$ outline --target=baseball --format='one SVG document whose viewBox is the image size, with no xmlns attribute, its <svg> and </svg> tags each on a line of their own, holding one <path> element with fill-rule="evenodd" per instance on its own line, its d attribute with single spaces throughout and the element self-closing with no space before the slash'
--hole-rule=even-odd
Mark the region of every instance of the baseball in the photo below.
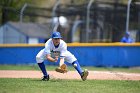
<svg viewBox="0 0 140 93">
<path fill-rule="evenodd" d="M 74 67 L 77 67 L 77 64 L 74 64 Z"/>
</svg>

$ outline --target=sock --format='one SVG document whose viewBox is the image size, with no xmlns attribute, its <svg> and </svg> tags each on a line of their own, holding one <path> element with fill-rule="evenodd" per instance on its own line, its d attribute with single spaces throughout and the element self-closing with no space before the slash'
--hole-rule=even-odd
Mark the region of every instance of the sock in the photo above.
<svg viewBox="0 0 140 93">
<path fill-rule="evenodd" d="M 81 75 L 83 71 L 82 70 L 77 60 L 72 63 L 72 64 L 76 70 L 77 70 L 80 75 Z"/>
<path fill-rule="evenodd" d="M 45 67 L 44 62 L 40 63 L 38 63 L 38 65 L 42 72 L 44 76 L 47 76 L 48 75 Z"/>
</svg>

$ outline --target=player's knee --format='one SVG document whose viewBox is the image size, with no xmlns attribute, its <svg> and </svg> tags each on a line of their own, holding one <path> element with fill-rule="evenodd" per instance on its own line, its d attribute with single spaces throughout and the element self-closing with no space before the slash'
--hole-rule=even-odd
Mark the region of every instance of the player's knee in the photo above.
<svg viewBox="0 0 140 93">
<path fill-rule="evenodd" d="M 36 57 L 36 62 L 38 63 L 42 63 L 43 61 L 43 59 L 37 56 Z"/>
</svg>

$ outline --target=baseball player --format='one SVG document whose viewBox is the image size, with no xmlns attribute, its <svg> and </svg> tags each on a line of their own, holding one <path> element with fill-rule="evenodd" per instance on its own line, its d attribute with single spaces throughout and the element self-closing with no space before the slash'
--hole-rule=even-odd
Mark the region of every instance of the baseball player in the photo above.
<svg viewBox="0 0 140 93">
<path fill-rule="evenodd" d="M 130 32 L 126 32 L 124 36 L 121 40 L 121 42 L 126 43 L 133 43 L 134 41 L 130 36 Z"/>
<path fill-rule="evenodd" d="M 39 67 L 41 70 L 44 76 L 42 80 L 44 81 L 47 80 L 48 82 L 49 78 L 49 74 L 47 72 L 43 61 L 46 59 L 51 62 L 56 62 L 58 61 L 58 57 L 60 57 L 59 67 L 60 67 L 65 64 L 64 61 L 65 61 L 73 65 L 73 66 L 77 71 L 81 77 L 81 78 L 83 81 L 86 80 L 89 73 L 87 69 L 83 70 L 81 68 L 77 60 L 74 55 L 70 53 L 67 49 L 67 44 L 60 38 L 62 38 L 60 33 L 58 32 L 53 32 L 51 37 L 45 44 L 45 48 L 43 49 L 37 54 L 36 59 L 37 62 Z"/>
</svg>

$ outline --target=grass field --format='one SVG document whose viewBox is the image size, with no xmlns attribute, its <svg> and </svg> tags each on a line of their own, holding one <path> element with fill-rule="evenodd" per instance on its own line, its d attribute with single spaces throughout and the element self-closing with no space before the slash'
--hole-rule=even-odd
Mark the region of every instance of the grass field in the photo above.
<svg viewBox="0 0 140 93">
<path fill-rule="evenodd" d="M 77 80 L 59 80 L 61 79 L 55 80 L 45 81 L 41 81 L 37 79 L 11 79 L 1 78 L 0 81 L 0 93 L 139 93 L 140 91 L 140 81 L 128 81 L 110 80 L 89 80 L 85 81 Z"/>
<path fill-rule="evenodd" d="M 13 78 L 0 78 L 0 93 L 140 93 L 140 81 L 122 80 L 88 80 L 84 81 L 80 80 L 73 80 L 55 79 L 50 79 L 50 81 L 42 81 L 39 79 L 17 78 L 19 79 Z M 95 71 L 110 71 L 108 70 L 114 71 L 129 72 L 140 73 L 140 69 L 138 68 L 113 68 L 95 67 L 82 67 L 85 68 Z M 38 66 L 36 65 L 0 65 L 0 70 L 39 70 Z M 47 70 L 53 70 L 57 67 L 55 66 L 46 66 Z M 70 70 L 74 70 L 73 67 L 70 66 L 68 69 Z"/>
<path fill-rule="evenodd" d="M 92 71 L 116 71 L 125 72 L 136 73 L 140 73 L 140 68 L 116 68 L 102 67 L 83 67 L 81 68 L 85 68 Z M 38 66 L 36 65 L 0 65 L 0 70 L 40 70 Z M 46 66 L 47 70 L 50 71 L 55 69 L 57 67 L 55 66 Z M 72 66 L 68 66 L 68 70 L 75 70 Z"/>
</svg>

